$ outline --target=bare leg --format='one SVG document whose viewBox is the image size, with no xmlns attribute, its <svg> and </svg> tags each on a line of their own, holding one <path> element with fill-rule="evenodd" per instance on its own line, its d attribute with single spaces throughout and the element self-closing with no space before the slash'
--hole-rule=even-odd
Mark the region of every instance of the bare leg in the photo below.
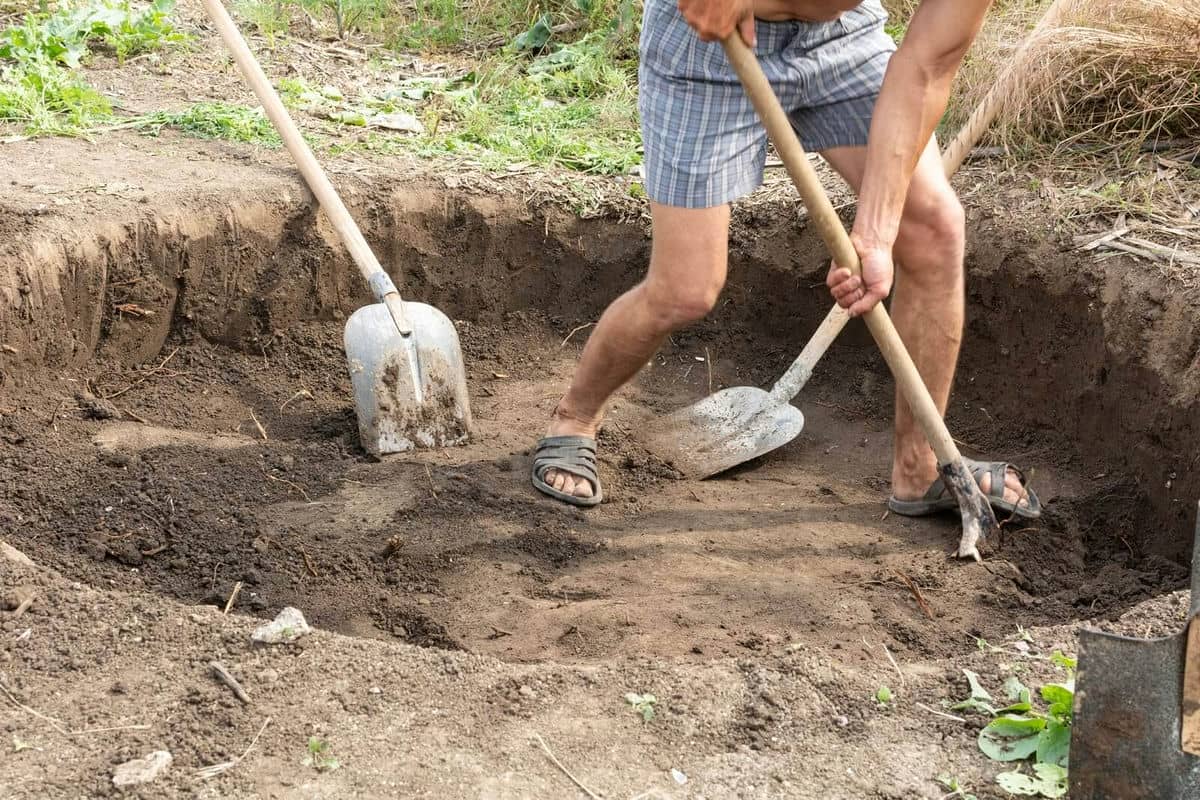
<svg viewBox="0 0 1200 800">
<path fill-rule="evenodd" d="M 941 413 L 946 411 L 962 337 L 964 317 L 964 249 L 965 227 L 963 210 L 944 174 L 936 143 L 932 141 L 923 154 L 911 185 L 894 251 L 896 266 L 895 290 L 891 310 L 893 321 Z M 938 476 L 937 459 L 904 399 L 897 392 L 894 436 L 893 491 L 897 499 L 906 500 L 920 498 Z M 858 191 L 866 158 L 866 148 L 835 148 L 821 154 Z M 1024 495 L 1019 476 L 1011 470 L 1006 477 L 1005 499 L 1014 503 Z M 980 487 L 985 494 L 990 490 L 991 478 L 984 476 Z"/>
<path fill-rule="evenodd" d="M 587 342 L 569 387 L 554 412 L 546 435 L 596 435 L 607 400 L 648 362 L 671 332 L 705 316 L 712 309 L 723 286 L 727 264 L 729 205 L 700 209 L 683 209 L 651 203 L 653 240 L 649 270 L 645 279 L 608 306 Z M 593 496 L 590 482 L 558 470 L 548 470 L 544 481 L 562 492 L 582 497 Z"/>
</svg>

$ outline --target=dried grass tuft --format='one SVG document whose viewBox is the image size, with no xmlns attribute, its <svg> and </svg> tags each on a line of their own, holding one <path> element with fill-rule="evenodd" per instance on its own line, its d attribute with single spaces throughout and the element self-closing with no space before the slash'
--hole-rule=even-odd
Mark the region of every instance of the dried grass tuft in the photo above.
<svg viewBox="0 0 1200 800">
<path fill-rule="evenodd" d="M 1136 149 L 1146 142 L 1177 138 L 1196 138 L 1200 125 L 1200 0 L 1061 0 L 1053 23 L 1034 27 L 1050 2 L 1011 2 L 999 4 L 962 74 L 956 113 L 965 116 L 1005 70 L 1014 70 L 1017 88 L 1004 102 L 992 135 L 1002 143 L 1018 149 L 1084 145 L 1101 149 Z M 1027 49 L 1018 49 L 1024 39 L 1030 40 Z"/>
</svg>

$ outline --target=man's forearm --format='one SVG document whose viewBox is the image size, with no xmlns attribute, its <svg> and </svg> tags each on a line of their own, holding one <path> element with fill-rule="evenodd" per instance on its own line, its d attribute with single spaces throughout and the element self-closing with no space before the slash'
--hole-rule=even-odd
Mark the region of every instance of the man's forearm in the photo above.
<svg viewBox="0 0 1200 800">
<path fill-rule="evenodd" d="M 955 69 L 935 72 L 902 53 L 897 53 L 891 60 L 873 115 L 855 229 L 859 236 L 877 239 L 871 243 L 890 246 L 894 243 L 910 182 L 917 163 L 945 110 Z"/>
<path fill-rule="evenodd" d="M 910 181 L 919 159 L 945 110 L 953 80 L 964 56 L 982 24 L 991 0 L 922 0 L 911 20 L 905 40 L 891 59 L 873 114 L 855 232 L 865 244 L 889 247 L 894 243 Z"/>
</svg>

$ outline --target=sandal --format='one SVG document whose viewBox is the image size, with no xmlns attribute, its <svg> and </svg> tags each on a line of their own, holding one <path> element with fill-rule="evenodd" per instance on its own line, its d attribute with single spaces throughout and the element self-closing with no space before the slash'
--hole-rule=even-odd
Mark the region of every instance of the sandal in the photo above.
<svg viewBox="0 0 1200 800">
<path fill-rule="evenodd" d="M 596 442 L 594 438 L 580 435 L 547 436 L 538 442 L 535 450 L 531 476 L 534 487 L 550 497 L 575 506 L 592 507 L 602 502 L 603 496 L 596 466 Z M 594 494 L 588 498 L 563 492 L 544 482 L 545 474 L 552 469 L 561 471 L 590 482 Z"/>
<path fill-rule="evenodd" d="M 994 510 L 1007 512 L 1014 518 L 1025 521 L 1037 520 L 1041 515 L 1041 507 L 1039 499 L 1027 483 L 1023 472 L 1007 462 L 982 462 L 963 458 L 977 483 L 981 484 L 984 475 L 991 475 L 991 488 L 986 494 L 987 499 Z M 900 515 L 913 517 L 926 516 L 945 511 L 957 510 L 958 503 L 939 476 L 930 486 L 921 499 L 907 501 L 899 500 L 893 495 L 888 501 L 888 509 Z M 1026 494 L 1026 505 L 1015 504 L 1004 499 L 1006 476 L 1010 470 L 1017 475 Z"/>
</svg>

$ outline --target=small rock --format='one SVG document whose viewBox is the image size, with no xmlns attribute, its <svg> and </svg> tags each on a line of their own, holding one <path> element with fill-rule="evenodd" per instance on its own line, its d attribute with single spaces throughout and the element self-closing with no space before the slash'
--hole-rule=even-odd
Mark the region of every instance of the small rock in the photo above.
<svg viewBox="0 0 1200 800">
<path fill-rule="evenodd" d="M 269 542 L 264 538 L 260 537 L 253 540 L 252 545 L 253 549 L 257 552 L 262 553 L 266 552 L 269 546 Z"/>
<path fill-rule="evenodd" d="M 369 688 L 368 692 L 374 695 L 378 695 L 382 693 L 382 689 L 378 686 L 374 686 Z"/>
<path fill-rule="evenodd" d="M 686 784 L 688 779 L 686 774 L 680 770 L 672 767 L 670 774 L 677 784 L 682 785 Z"/>
<path fill-rule="evenodd" d="M 76 393 L 76 399 L 86 418 L 101 420 L 117 419 L 122 415 L 114 404 L 107 400 L 98 397 L 85 390 Z"/>
<path fill-rule="evenodd" d="M 116 543 L 108 548 L 112 556 L 122 563 L 128 566 L 140 566 L 144 559 L 142 554 L 135 543 L 129 540 L 125 540 Z"/>
<path fill-rule="evenodd" d="M 291 455 L 284 455 L 279 458 L 278 466 L 285 471 L 293 469 L 295 465 L 295 458 Z"/>
<path fill-rule="evenodd" d="M 521 685 L 518 690 L 518 693 L 523 697 L 529 699 L 533 699 L 537 697 L 536 693 L 529 685 Z"/>
<path fill-rule="evenodd" d="M 420 606 L 429 606 L 432 602 L 427 598 L 419 598 L 416 603 Z"/>
<path fill-rule="evenodd" d="M 96 540 L 90 540 L 83 545 L 83 551 L 94 560 L 98 561 L 102 561 L 107 557 L 108 549 L 104 542 Z"/>
<path fill-rule="evenodd" d="M 849 719 L 844 715 L 839 715 L 834 718 L 835 724 L 839 727 L 847 727 L 849 724 Z"/>
<path fill-rule="evenodd" d="M 164 750 L 152 752 L 143 758 L 131 760 L 117 767 L 113 775 L 112 782 L 116 787 L 121 788 L 145 784 L 154 780 L 171 765 L 173 758 L 170 752 Z"/>
<path fill-rule="evenodd" d="M 258 675 L 259 679 L 265 683 L 271 684 L 277 682 L 280 677 L 278 671 L 272 668 L 265 668 Z"/>
<path fill-rule="evenodd" d="M 275 644 L 292 642 L 312 631 L 300 610 L 290 606 L 282 609 L 273 621 L 259 627 L 253 632 L 251 637 L 253 641 L 266 644 Z"/>
</svg>

